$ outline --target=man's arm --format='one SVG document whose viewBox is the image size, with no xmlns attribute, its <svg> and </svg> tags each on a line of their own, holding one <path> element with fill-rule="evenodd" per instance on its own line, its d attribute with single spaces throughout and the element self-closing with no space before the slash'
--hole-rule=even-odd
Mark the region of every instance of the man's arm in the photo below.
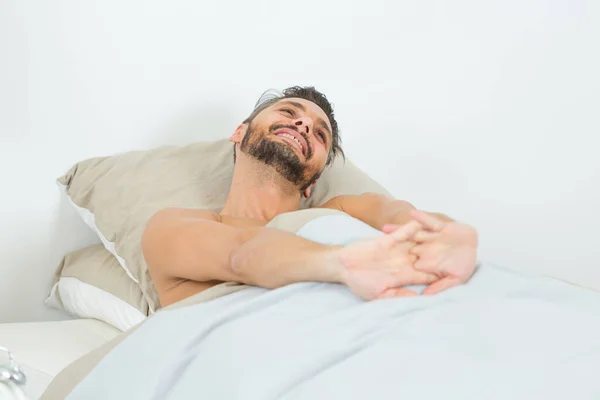
<svg viewBox="0 0 600 400">
<path fill-rule="evenodd" d="M 336 251 L 339 246 L 327 246 L 301 238 L 293 234 L 269 228 L 238 228 L 219 223 L 214 213 L 204 211 L 172 208 L 163 210 L 153 216 L 146 227 L 142 240 L 142 250 L 150 271 L 153 276 L 165 279 L 186 279 L 202 282 L 215 280 L 220 281 L 232 281 L 269 288 L 276 288 L 293 282 L 306 281 L 341 282 L 341 265 L 337 262 Z"/>
<path fill-rule="evenodd" d="M 233 281 L 268 288 L 277 288 L 292 283 L 309 281 L 343 283 L 354 293 L 367 301 L 383 295 L 399 296 L 408 294 L 401 286 L 431 283 L 436 279 L 435 275 L 415 270 L 412 266 L 415 258 L 397 246 L 411 238 L 422 226 L 415 221 L 386 234 L 345 246 L 323 245 L 281 230 L 263 227 L 257 228 L 237 228 L 220 223 L 215 215 L 209 212 L 183 209 L 168 209 L 159 212 L 150 219 L 142 238 L 142 249 L 150 272 L 154 280 L 186 279 L 199 282 L 218 281 Z"/>
<path fill-rule="evenodd" d="M 417 209 L 412 204 L 406 201 L 394 199 L 384 195 L 375 193 L 365 193 L 358 195 L 343 195 L 335 197 L 318 208 L 330 208 L 342 211 L 357 219 L 362 221 L 376 229 L 382 230 L 384 226 L 388 224 L 403 225 L 411 221 L 410 212 Z M 440 213 L 429 213 L 432 215 L 445 222 L 452 222 L 453 220 L 445 215 Z"/>
</svg>

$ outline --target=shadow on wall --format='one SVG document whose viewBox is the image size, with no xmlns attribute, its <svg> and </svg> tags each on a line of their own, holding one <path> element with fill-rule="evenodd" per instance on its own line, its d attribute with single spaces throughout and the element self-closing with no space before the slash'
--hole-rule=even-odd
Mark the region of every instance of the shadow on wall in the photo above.
<svg viewBox="0 0 600 400">
<path fill-rule="evenodd" d="M 50 280 L 46 280 L 45 293 L 49 293 L 52 286 L 53 275 L 62 259 L 68 253 L 94 244 L 101 243 L 99 237 L 92 229 L 87 226 L 64 193 L 61 187 L 57 185 L 58 200 L 50 222 L 51 227 L 50 231 L 49 244 L 47 252 L 52 270 L 52 275 L 50 275 Z"/>
<path fill-rule="evenodd" d="M 5 289 L 0 288 L 0 293 L 12 301 L 0 303 L 0 322 L 21 322 L 33 320 L 53 320 L 70 319 L 63 313 L 45 306 L 44 302 L 52 287 L 53 277 L 60 262 L 66 253 L 99 242 L 97 235 L 84 223 L 57 186 L 57 192 L 53 207 L 45 207 L 44 214 L 38 220 L 38 227 L 34 230 L 16 230 L 14 234 L 15 244 L 5 256 L 9 260 L 13 259 L 19 267 L 3 272 L 4 283 L 11 282 Z M 32 310 L 32 314 L 23 315 L 22 310 Z M 20 268 L 26 268 L 28 273 L 21 273 Z"/>
<path fill-rule="evenodd" d="M 86 224 L 82 219 L 67 197 L 63 192 L 61 187 L 57 185 L 57 191 L 59 195 L 58 203 L 53 214 L 54 218 L 51 222 L 52 226 L 52 234 L 53 244 L 50 249 L 51 253 L 57 254 L 56 265 L 57 266 L 66 253 L 94 244 L 101 243 L 98 235 L 90 228 Z"/>
<path fill-rule="evenodd" d="M 192 142 L 217 140 L 227 138 L 233 134 L 238 125 L 242 122 L 245 117 L 235 113 L 233 107 L 225 104 L 214 104 L 207 107 L 189 109 L 172 120 L 166 122 L 164 126 L 159 127 L 149 135 L 152 139 L 151 147 L 166 145 L 185 145 Z"/>
</svg>

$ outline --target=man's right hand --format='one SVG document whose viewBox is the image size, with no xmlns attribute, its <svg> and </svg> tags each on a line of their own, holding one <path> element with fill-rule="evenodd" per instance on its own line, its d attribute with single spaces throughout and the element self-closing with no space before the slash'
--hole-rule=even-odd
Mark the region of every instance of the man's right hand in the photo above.
<svg viewBox="0 0 600 400">
<path fill-rule="evenodd" d="M 436 275 L 416 270 L 412 267 L 416 257 L 408 252 L 414 244 L 411 240 L 414 234 L 422 228 L 421 224 L 416 221 L 412 221 L 391 232 L 373 239 L 363 240 L 337 250 L 338 259 L 342 266 L 342 282 L 355 294 L 365 300 L 371 300 L 381 298 L 395 297 L 416 295 L 418 293 L 402 287 L 409 285 L 427 285 L 438 279 Z"/>
</svg>

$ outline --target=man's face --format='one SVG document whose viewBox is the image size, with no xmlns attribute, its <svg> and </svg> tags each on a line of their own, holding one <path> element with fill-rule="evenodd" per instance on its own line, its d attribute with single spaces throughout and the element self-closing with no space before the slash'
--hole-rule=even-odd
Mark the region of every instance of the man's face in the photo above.
<svg viewBox="0 0 600 400">
<path fill-rule="evenodd" d="M 302 190 L 309 186 L 317 178 L 324 167 L 331 147 L 331 127 L 327 116 L 320 107 L 309 101 L 297 98 L 281 99 L 258 114 L 250 124 L 241 142 L 240 151 L 274 168 L 284 178 Z"/>
</svg>

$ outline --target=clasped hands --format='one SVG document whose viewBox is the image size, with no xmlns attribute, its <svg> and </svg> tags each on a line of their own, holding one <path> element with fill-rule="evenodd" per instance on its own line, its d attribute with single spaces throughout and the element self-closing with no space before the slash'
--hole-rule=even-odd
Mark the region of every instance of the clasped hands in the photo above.
<svg viewBox="0 0 600 400">
<path fill-rule="evenodd" d="M 477 261 L 478 236 L 476 231 L 472 226 L 454 221 L 445 221 L 433 214 L 417 210 L 410 210 L 409 215 L 413 220 L 404 225 L 387 224 L 381 229 L 387 234 L 403 229 L 407 230 L 406 242 L 398 245 L 406 247 L 414 271 L 430 274 L 431 281 L 421 294 L 432 295 L 466 282 L 474 272 Z M 403 288 L 389 288 L 379 297 L 390 297 L 412 295 L 418 294 L 411 290 Z M 406 225 L 413 224 L 414 228 Z"/>
<path fill-rule="evenodd" d="M 474 228 L 466 224 L 453 221 L 443 217 L 417 210 L 410 210 L 408 214 L 409 218 L 407 223 L 406 213 L 395 223 L 385 224 L 381 229 L 385 234 L 376 238 L 359 242 L 345 248 L 341 256 L 341 261 L 345 268 L 344 283 L 357 295 L 365 300 L 418 295 L 415 291 L 405 288 L 412 285 L 427 285 L 422 294 L 433 295 L 468 281 L 476 269 L 477 257 L 478 235 Z"/>
</svg>

